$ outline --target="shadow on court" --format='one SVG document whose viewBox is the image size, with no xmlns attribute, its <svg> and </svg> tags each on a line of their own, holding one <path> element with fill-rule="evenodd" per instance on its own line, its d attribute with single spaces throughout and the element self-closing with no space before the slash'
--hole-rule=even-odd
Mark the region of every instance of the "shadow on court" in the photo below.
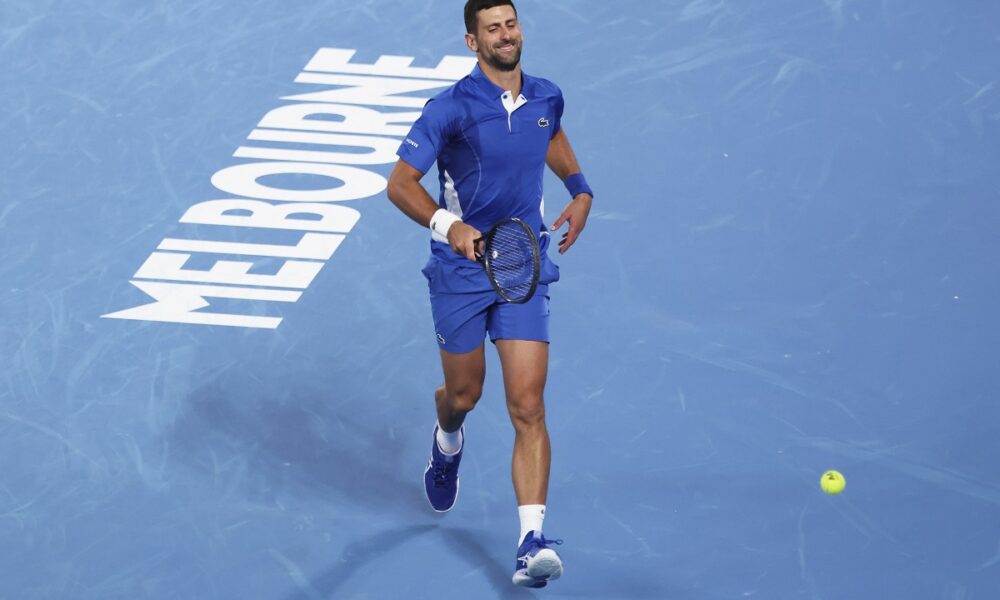
<svg viewBox="0 0 1000 600">
<path fill-rule="evenodd" d="M 310 581 L 296 581 L 299 591 L 288 596 L 286 600 L 300 600 L 304 598 L 334 598 L 337 591 L 360 569 L 374 563 L 396 549 L 438 528 L 434 525 L 417 525 L 409 527 L 399 528 L 381 532 L 346 545 L 334 565 Z"/>
<path fill-rule="evenodd" d="M 505 570 L 503 565 L 498 563 L 495 556 L 478 540 L 483 537 L 483 532 L 464 528 L 443 530 L 443 536 L 447 544 L 451 546 L 466 563 L 474 569 L 482 570 L 489 581 L 490 585 L 499 596 L 505 598 L 531 598 L 535 595 L 526 589 L 514 587 L 511 582 L 511 571 Z M 513 547 L 510 554 L 513 556 Z"/>
<path fill-rule="evenodd" d="M 411 474 L 421 458 L 405 455 L 404 438 L 396 435 L 394 425 L 365 413 L 341 409 L 341 398 L 351 396 L 353 391 L 345 387 L 326 392 L 311 388 L 276 390 L 264 385 L 248 387 L 233 383 L 229 375 L 208 383 L 194 392 L 188 400 L 190 407 L 171 433 L 171 443 L 182 462 L 210 477 L 214 470 L 213 461 L 234 459 L 244 464 L 245 474 L 242 484 L 251 496 L 276 496 L 290 489 L 296 494 L 308 494 L 329 500 L 330 506 L 354 506 L 377 512 L 414 518 L 427 516 L 417 478 Z M 329 381 L 350 381 L 332 375 Z"/>
</svg>

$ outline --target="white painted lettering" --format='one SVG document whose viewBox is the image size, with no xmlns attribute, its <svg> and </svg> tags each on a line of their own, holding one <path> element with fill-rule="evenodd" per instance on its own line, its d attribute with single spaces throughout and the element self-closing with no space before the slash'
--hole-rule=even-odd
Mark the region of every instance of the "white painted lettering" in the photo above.
<svg viewBox="0 0 1000 600">
<path fill-rule="evenodd" d="M 356 154 L 305 150 L 270 148 L 251 146 L 241 146 L 234 152 L 233 156 L 238 158 L 261 159 L 265 160 L 284 161 L 314 162 L 334 164 L 352 163 L 359 164 L 373 164 L 365 160 L 359 161 L 353 161 L 349 158 L 355 156 L 365 159 L 376 155 L 373 154 Z"/>
<path fill-rule="evenodd" d="M 159 250 L 187 252 L 226 254 L 322 260 L 329 260 L 346 236 L 340 234 L 305 233 L 295 246 L 244 243 L 168 238 L 164 239 L 158 247 Z"/>
<path fill-rule="evenodd" d="M 373 64 L 349 64 L 350 59 L 355 55 L 356 51 L 350 49 L 320 48 L 305 67 L 305 71 L 317 71 L 333 73 L 344 73 L 368 75 L 376 75 L 436 79 L 458 80 L 468 74 L 472 69 L 476 59 L 470 56 L 445 56 L 439 63 L 434 69 L 411 67 L 414 57 L 389 55 L 383 55 Z"/>
<path fill-rule="evenodd" d="M 330 202 L 359 199 L 380 194 L 386 189 L 387 181 L 384 177 L 374 172 L 350 166 L 327 164 L 295 162 L 264 162 L 231 166 L 216 172 L 210 181 L 218 190 L 234 195 L 260 199 L 299 202 Z M 343 184 L 335 187 L 307 190 L 281 188 L 262 184 L 257 179 L 272 175 L 290 175 L 293 174 L 312 174 L 341 181 Z"/>
<path fill-rule="evenodd" d="M 211 305 L 204 298 L 224 298 L 255 301 L 280 302 L 297 302 L 302 292 L 293 291 L 211 286 L 133 280 L 130 283 L 153 298 L 155 302 L 103 315 L 103 318 L 209 325 L 272 329 L 276 329 L 283 319 L 277 317 L 255 316 L 223 313 L 193 312 Z"/>
<path fill-rule="evenodd" d="M 373 109 L 342 104 L 314 103 L 299 103 L 276 108 L 268 112 L 257 125 L 262 128 L 366 134 L 396 136 L 406 136 L 414 121 L 420 116 L 420 112 L 407 112 L 383 113 Z M 339 117 L 335 121 L 328 117 Z"/>
<path fill-rule="evenodd" d="M 303 73 L 296 78 L 295 82 L 339 86 L 347 86 L 334 89 L 282 97 L 286 100 L 294 100 L 306 102 L 320 102 L 400 107 L 421 108 L 427 101 L 427 97 L 397 96 L 403 94 L 440 88 L 451 85 L 454 81 L 440 81 L 421 79 L 407 79 L 312 73 Z"/>
<path fill-rule="evenodd" d="M 306 288 L 320 271 L 324 263 L 292 260 L 286 260 L 277 273 L 273 275 L 250 274 L 249 270 L 253 267 L 253 262 L 218 260 L 209 271 L 184 269 L 183 266 L 192 255 L 160 252 L 153 252 L 135 274 L 135 278 L 245 285 L 285 288 Z"/>
<path fill-rule="evenodd" d="M 360 213 L 355 209 L 338 204 L 298 203 L 275 205 L 262 201 L 242 199 L 224 199 L 201 202 L 191 207 L 179 221 L 183 223 L 276 229 L 345 233 L 350 231 L 360 218 Z M 296 214 L 320 218 L 316 219 L 293 218 Z M 248 214 L 229 214 L 235 211 Z"/>
<path fill-rule="evenodd" d="M 397 161 L 398 138 L 383 137 L 279 130 L 255 129 L 248 135 L 248 140 L 281 142 L 365 149 L 371 152 L 325 152 L 322 162 L 337 162 L 345 164 L 391 164 Z"/>
<path fill-rule="evenodd" d="M 255 161 L 222 168 L 210 178 L 213 185 L 234 198 L 198 202 L 189 208 L 179 222 L 185 224 L 298 231 L 304 232 L 295 245 L 173 238 L 163 239 L 134 275 L 131 284 L 155 300 L 150 303 L 102 316 L 106 318 L 272 329 L 278 326 L 282 318 L 261 315 L 257 306 L 247 315 L 200 311 L 210 306 L 207 297 L 258 302 L 296 302 L 317 275 L 361 217 L 359 211 L 338 203 L 382 195 L 388 182 L 381 174 L 354 165 L 385 165 L 395 163 L 398 146 L 420 114 L 428 96 L 468 74 L 476 63 L 473 56 L 445 56 L 435 68 L 412 67 L 413 57 L 384 55 L 371 64 L 351 64 L 355 49 L 320 48 L 295 82 L 332 87 L 283 97 L 294 102 L 268 111 L 248 137 L 251 141 L 301 145 L 246 145 L 237 147 L 233 157 Z M 276 274 L 250 273 L 261 261 L 205 260 L 213 254 L 280 259 Z M 211 269 L 185 268 L 188 264 L 212 264 Z M 192 260 L 195 254 L 203 255 L 201 263 Z M 293 180 L 288 176 L 313 176 Z"/>
</svg>

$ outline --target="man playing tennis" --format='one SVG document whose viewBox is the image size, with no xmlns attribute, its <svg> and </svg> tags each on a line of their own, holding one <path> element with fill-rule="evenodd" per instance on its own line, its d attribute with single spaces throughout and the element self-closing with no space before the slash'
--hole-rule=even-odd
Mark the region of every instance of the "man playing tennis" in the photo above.
<svg viewBox="0 0 1000 600">
<path fill-rule="evenodd" d="M 435 391 L 437 416 L 430 460 L 425 473 L 425 490 L 433 510 L 444 513 L 454 507 L 459 487 L 458 471 L 464 443 L 464 419 L 481 397 L 485 373 L 484 341 L 487 333 L 496 346 L 502 367 L 508 412 L 515 430 L 512 475 L 521 525 L 513 583 L 530 587 L 542 587 L 562 574 L 562 561 L 542 533 L 551 457 L 543 399 L 548 363 L 549 284 L 559 279 L 558 269 L 546 256 L 549 238 L 542 216 L 542 189 L 545 164 L 564 181 L 572 199 L 552 226 L 552 231 L 569 224 L 559 243 L 559 253 L 569 250 L 585 226 L 593 197 L 560 124 L 564 104 L 560 89 L 551 82 L 521 72 L 522 37 L 516 9 L 510 0 L 468 0 L 465 6 L 466 44 L 479 60 L 472 73 L 429 101 L 398 151 L 399 159 L 388 183 L 388 197 L 407 216 L 432 230 L 431 255 L 423 271 L 428 281 L 435 329 L 444 373 L 444 384 Z M 540 276 L 535 296 L 523 304 L 505 303 L 495 291 L 476 257 L 476 241 L 494 224 L 510 216 L 523 220 L 537 234 L 541 251 Z M 436 161 L 439 173 L 440 195 L 436 203 L 419 182 Z"/>
</svg>

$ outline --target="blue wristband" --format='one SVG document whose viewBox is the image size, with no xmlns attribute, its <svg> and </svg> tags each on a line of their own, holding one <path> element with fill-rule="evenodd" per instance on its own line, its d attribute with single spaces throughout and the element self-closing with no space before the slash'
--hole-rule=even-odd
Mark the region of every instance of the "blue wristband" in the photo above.
<svg viewBox="0 0 1000 600">
<path fill-rule="evenodd" d="M 578 172 L 566 178 L 564 183 L 571 196 L 573 198 L 582 193 L 586 193 L 593 197 L 593 193 L 582 173 Z"/>
</svg>

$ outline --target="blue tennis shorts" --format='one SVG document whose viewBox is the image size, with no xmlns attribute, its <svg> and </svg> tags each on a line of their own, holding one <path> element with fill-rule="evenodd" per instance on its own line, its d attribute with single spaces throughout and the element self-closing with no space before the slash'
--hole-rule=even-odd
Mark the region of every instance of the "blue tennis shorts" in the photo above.
<svg viewBox="0 0 1000 600">
<path fill-rule="evenodd" d="M 494 343 L 499 339 L 523 340 L 549 342 L 549 293 L 547 283 L 540 283 L 531 299 L 522 304 L 512 304 L 499 297 L 490 285 L 481 267 L 470 262 L 471 268 L 456 269 L 432 258 L 423 271 L 428 280 L 435 332 L 439 347 L 446 352 L 458 354 L 470 352 L 482 344 L 487 334 Z"/>
</svg>

